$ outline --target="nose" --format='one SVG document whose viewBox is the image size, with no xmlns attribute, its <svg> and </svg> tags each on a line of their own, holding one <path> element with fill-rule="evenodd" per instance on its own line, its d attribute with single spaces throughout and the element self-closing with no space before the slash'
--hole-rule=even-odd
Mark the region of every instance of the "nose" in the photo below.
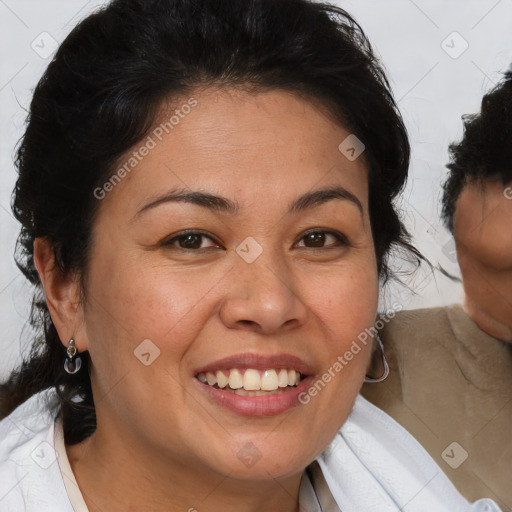
<svg viewBox="0 0 512 512">
<path fill-rule="evenodd" d="M 259 257 L 255 262 L 247 263 L 243 260 L 237 261 L 235 272 L 231 273 L 229 285 L 220 308 L 220 318 L 226 326 L 233 329 L 248 330 L 263 334 L 283 332 L 297 328 L 305 323 L 308 310 L 300 295 L 300 287 L 292 273 L 281 265 L 271 264 L 268 258 Z"/>
</svg>

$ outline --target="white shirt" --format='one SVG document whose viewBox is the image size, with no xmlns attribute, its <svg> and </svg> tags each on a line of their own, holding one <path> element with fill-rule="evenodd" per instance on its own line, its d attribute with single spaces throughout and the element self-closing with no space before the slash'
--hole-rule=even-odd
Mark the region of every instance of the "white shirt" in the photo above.
<svg viewBox="0 0 512 512">
<path fill-rule="evenodd" d="M 359 396 L 347 421 L 331 443 L 310 467 L 311 479 L 305 471 L 300 487 L 299 502 L 303 512 L 416 512 L 500 512 L 499 507 L 488 498 L 469 504 L 456 490 L 440 469 L 414 438 L 388 416 Z M 33 396 L 0 422 L 0 512 L 88 512 L 67 458 L 60 421 L 56 421 L 58 412 L 55 391 L 47 390 Z"/>
</svg>

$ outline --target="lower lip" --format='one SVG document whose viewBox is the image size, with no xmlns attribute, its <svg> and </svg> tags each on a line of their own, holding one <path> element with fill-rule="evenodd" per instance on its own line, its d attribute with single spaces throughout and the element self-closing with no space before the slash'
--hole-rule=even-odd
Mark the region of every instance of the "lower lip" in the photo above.
<svg viewBox="0 0 512 512">
<path fill-rule="evenodd" d="M 288 388 L 283 393 L 265 396 L 243 396 L 220 389 L 215 388 L 204 383 L 195 378 L 194 379 L 203 391 L 211 399 L 218 404 L 239 415 L 249 417 L 278 415 L 300 404 L 298 396 L 307 390 L 313 380 L 313 376 L 308 376 L 301 381 L 298 386 Z"/>
</svg>

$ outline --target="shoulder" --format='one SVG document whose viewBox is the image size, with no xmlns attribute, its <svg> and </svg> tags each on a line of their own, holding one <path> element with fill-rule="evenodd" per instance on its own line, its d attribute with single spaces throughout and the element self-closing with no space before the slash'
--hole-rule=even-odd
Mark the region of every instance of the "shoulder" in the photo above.
<svg viewBox="0 0 512 512">
<path fill-rule="evenodd" d="M 30 446 L 51 426 L 56 410 L 55 392 L 51 390 L 46 390 L 32 396 L 22 404 L 15 409 L 11 414 L 0 421 L 0 460 L 4 460 L 22 451 L 25 447 Z"/>
<path fill-rule="evenodd" d="M 1 510 L 35 512 L 69 512 L 73 510 L 67 506 L 67 497 L 56 458 L 54 439 L 54 423 L 57 412 L 55 390 L 45 390 L 31 397 L 0 422 L 0 506 Z"/>
<path fill-rule="evenodd" d="M 422 512 L 426 510 L 434 510 L 438 512 L 455 512 L 500 511 L 499 507 L 490 500 L 486 499 L 470 504 L 455 488 L 436 463 L 417 441 L 403 428 L 384 412 L 358 396 L 351 414 L 333 441 L 317 459 L 335 499 L 348 510 L 382 510 L 397 511 L 406 509 L 410 512 Z"/>
<path fill-rule="evenodd" d="M 509 346 L 490 336 L 479 328 L 459 304 L 454 304 L 447 306 L 434 308 L 403 311 L 397 313 L 393 319 L 388 319 L 380 332 L 387 354 L 392 362 L 399 366 L 425 357 L 425 353 L 438 364 L 445 364 L 447 359 L 460 360 L 468 359 L 468 364 L 477 360 L 481 363 L 489 362 L 489 367 L 496 363 L 499 367 L 504 366 L 509 373 L 511 360 Z"/>
<path fill-rule="evenodd" d="M 454 328 L 454 319 L 457 319 L 463 331 L 467 332 L 472 323 L 460 305 L 454 304 L 449 306 L 402 311 L 396 314 L 394 318 L 387 321 L 382 329 L 380 334 L 391 363 L 397 368 L 409 361 L 423 360 L 427 353 L 429 358 L 437 359 L 436 364 L 443 363 L 449 353 L 454 354 L 458 348 L 465 335 Z"/>
<path fill-rule="evenodd" d="M 431 337 L 435 337 L 451 331 L 450 312 L 460 310 L 462 313 L 462 308 L 458 305 L 452 305 L 450 306 L 399 311 L 394 318 L 388 320 L 385 324 L 381 332 L 383 341 L 388 340 L 390 344 L 403 343 L 407 343 L 407 340 L 412 337 L 421 340 Z"/>
</svg>

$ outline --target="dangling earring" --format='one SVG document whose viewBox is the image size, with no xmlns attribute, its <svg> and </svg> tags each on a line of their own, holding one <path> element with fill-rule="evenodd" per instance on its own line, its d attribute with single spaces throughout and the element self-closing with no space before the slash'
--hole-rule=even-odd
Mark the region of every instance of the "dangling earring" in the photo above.
<svg viewBox="0 0 512 512">
<path fill-rule="evenodd" d="M 80 355 L 79 357 L 79 352 L 76 347 L 73 339 L 70 339 L 67 349 L 66 360 L 65 358 L 64 367 L 65 371 L 70 374 L 75 374 L 80 370 L 82 362 Z"/>
<path fill-rule="evenodd" d="M 384 368 L 384 371 L 382 376 L 378 378 L 368 377 L 370 376 L 365 376 L 364 382 L 369 383 L 376 383 L 384 381 L 388 377 L 389 373 L 389 366 L 385 355 L 384 346 L 382 341 L 378 333 L 375 334 L 382 356 L 382 360 Z"/>
</svg>

